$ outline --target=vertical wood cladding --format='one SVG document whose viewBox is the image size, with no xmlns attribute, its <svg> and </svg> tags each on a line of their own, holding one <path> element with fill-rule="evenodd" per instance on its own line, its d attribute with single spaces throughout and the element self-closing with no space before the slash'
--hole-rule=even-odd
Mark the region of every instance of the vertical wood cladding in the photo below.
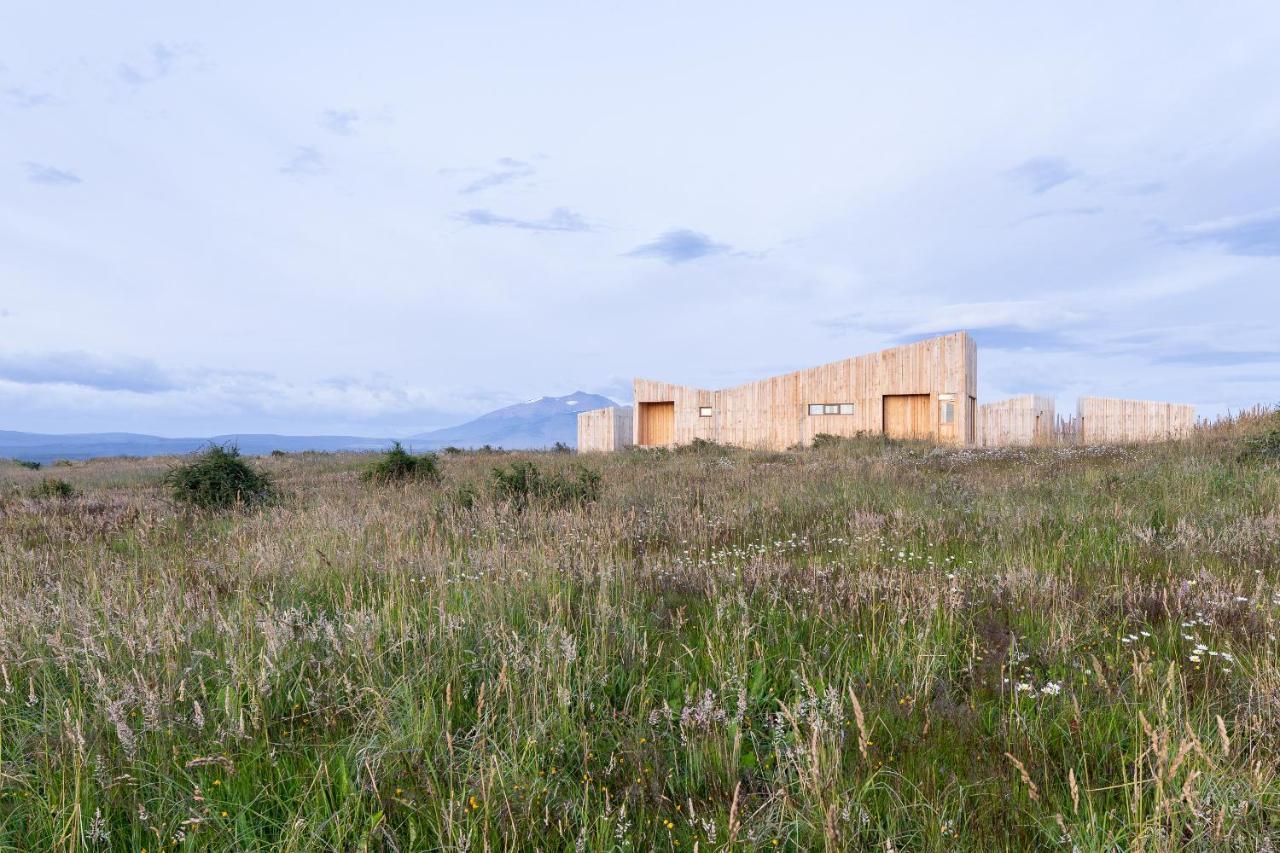
<svg viewBox="0 0 1280 853">
<path fill-rule="evenodd" d="M 700 439 L 745 447 L 780 449 L 811 442 L 814 436 L 823 433 L 841 436 L 884 432 L 885 396 L 909 396 L 921 399 L 910 402 L 912 431 L 922 437 L 935 437 L 947 443 L 961 444 L 974 433 L 974 409 L 967 401 L 976 395 L 976 346 L 968 334 L 959 332 L 720 390 L 710 390 L 639 378 L 633 382 L 638 413 L 649 403 L 671 403 L 672 429 L 668 440 L 651 442 L 683 444 Z M 954 395 L 953 421 L 944 432 L 939 428 L 940 395 Z M 636 416 L 636 444 L 646 444 L 651 437 L 643 415 Z M 808 414 L 811 404 L 833 405 L 836 413 Z M 840 404 L 853 404 L 853 413 L 838 414 Z M 709 417 L 699 416 L 700 406 L 712 409 Z M 668 438 L 667 433 L 652 433 L 652 438 Z"/>
<path fill-rule="evenodd" d="M 577 420 L 577 448 L 579 452 L 615 451 L 631 446 L 633 439 L 632 407 L 608 407 L 579 413 Z"/>
</svg>

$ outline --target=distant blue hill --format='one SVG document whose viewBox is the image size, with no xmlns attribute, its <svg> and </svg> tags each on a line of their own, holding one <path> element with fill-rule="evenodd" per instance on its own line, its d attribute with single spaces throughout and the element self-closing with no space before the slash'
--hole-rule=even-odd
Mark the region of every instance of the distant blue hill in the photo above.
<svg viewBox="0 0 1280 853">
<path fill-rule="evenodd" d="M 444 447 L 475 448 L 487 445 L 509 449 L 531 449 L 550 448 L 558 442 L 575 448 L 577 433 L 577 414 L 583 411 L 616 405 L 610 398 L 579 391 L 562 397 L 544 397 L 499 409 L 462 424 L 415 435 L 405 441 L 415 449 L 438 449 Z"/>
<path fill-rule="evenodd" d="M 0 457 L 45 463 L 58 459 L 78 460 L 111 456 L 148 456 L 182 454 L 193 452 L 211 444 L 235 444 L 245 455 L 262 455 L 278 449 L 287 452 L 299 452 L 304 450 L 333 451 L 380 450 L 391 445 L 391 439 L 344 436 L 291 436 L 267 434 L 232 434 L 207 437 L 173 438 L 127 433 L 42 434 L 0 430 Z"/>
<path fill-rule="evenodd" d="M 132 433 L 40 434 L 0 430 L 0 458 L 11 458 L 48 464 L 57 459 L 79 460 L 111 456 L 146 456 L 186 454 L 215 443 L 236 445 L 244 455 L 262 455 L 278 449 L 285 452 L 318 451 L 376 451 L 388 448 L 394 439 L 351 436 L 294 436 L 270 434 L 230 434 L 205 437 L 162 437 Z M 561 397 L 547 397 L 498 409 L 464 424 L 414 435 L 402 441 L 415 451 L 448 447 L 473 448 L 487 445 L 509 449 L 544 449 L 561 442 L 571 447 L 576 445 L 576 413 L 615 404 L 606 397 L 581 392 Z"/>
</svg>

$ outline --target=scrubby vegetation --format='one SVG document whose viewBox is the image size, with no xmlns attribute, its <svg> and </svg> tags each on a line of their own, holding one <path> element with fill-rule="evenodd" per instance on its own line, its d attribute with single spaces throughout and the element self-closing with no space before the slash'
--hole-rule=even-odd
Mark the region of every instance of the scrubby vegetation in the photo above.
<svg viewBox="0 0 1280 853">
<path fill-rule="evenodd" d="M 532 502 L 555 508 L 579 505 L 594 501 L 599 497 L 601 482 L 599 473 L 580 465 L 574 466 L 571 473 L 555 471 L 545 472 L 529 460 L 517 460 L 507 465 L 492 467 L 490 474 L 491 491 L 497 499 L 522 509 Z"/>
<path fill-rule="evenodd" d="M 293 498 L 253 514 L 174 513 L 161 460 L 79 462 L 64 474 L 80 494 L 73 502 L 21 498 L 40 475 L 1 466 L 0 542 L 0 845 L 7 849 L 566 850 L 1266 850 L 1280 831 L 1280 464 L 1250 449 L 1280 422 L 1257 417 L 1200 433 L 1189 442 L 1145 447 L 974 451 L 856 440 L 778 454 L 719 448 L 592 457 L 594 500 L 542 500 L 539 482 L 582 483 L 583 470 L 562 454 L 510 454 L 494 474 L 494 456 L 463 452 L 440 459 L 440 489 L 369 489 L 358 481 L 366 456 L 295 453 L 259 463 Z"/>
<path fill-rule="evenodd" d="M 77 491 L 68 481 L 58 478 L 45 478 L 31 488 L 31 496 L 38 498 L 51 498 L 64 499 L 74 497 Z"/>
<path fill-rule="evenodd" d="M 188 460 L 171 468 L 164 477 L 164 481 L 170 488 L 173 499 L 179 503 L 205 510 L 223 510 L 235 507 L 256 507 L 271 503 L 278 495 L 269 475 L 255 468 L 242 458 L 236 447 L 212 445 Z"/>
<path fill-rule="evenodd" d="M 385 484 L 394 482 L 419 481 L 435 483 L 440 481 L 439 457 L 432 453 L 413 455 L 404 450 L 401 444 L 397 441 L 363 472 L 363 478 L 368 481 Z"/>
</svg>

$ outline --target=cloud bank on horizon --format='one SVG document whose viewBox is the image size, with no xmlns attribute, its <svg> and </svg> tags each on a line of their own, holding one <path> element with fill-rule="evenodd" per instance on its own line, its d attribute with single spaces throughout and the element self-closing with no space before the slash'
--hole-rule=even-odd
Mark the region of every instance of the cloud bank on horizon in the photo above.
<svg viewBox="0 0 1280 853">
<path fill-rule="evenodd" d="M 129 430 L 174 435 L 245 431 L 401 435 L 437 427 L 510 402 L 580 388 L 625 400 L 633 374 L 719 387 L 965 327 L 979 340 L 981 395 L 1092 393 L 1195 402 L 1206 416 L 1280 398 L 1280 165 L 1280 7 L 1251 1 L 1174 9 L 1156 2 L 1064 9 L 932 3 L 872 10 L 834 3 L 795 8 L 662 2 L 628 9 L 575 5 L 560 16 L 517 4 L 325 8 L 296 2 L 208 7 L 130 1 L 110 6 L 48 2 L 0 12 L 0 430 Z"/>
</svg>

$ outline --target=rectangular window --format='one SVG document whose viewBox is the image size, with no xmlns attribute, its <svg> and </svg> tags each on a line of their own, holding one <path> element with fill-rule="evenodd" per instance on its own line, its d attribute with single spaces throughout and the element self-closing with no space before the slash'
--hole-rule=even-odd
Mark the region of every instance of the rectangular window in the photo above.
<svg viewBox="0 0 1280 853">
<path fill-rule="evenodd" d="M 854 415 L 854 404 L 850 403 L 841 403 L 839 406 L 839 413 L 842 415 Z"/>
<path fill-rule="evenodd" d="M 940 399 L 941 410 L 940 415 L 940 422 L 943 424 L 952 424 L 954 421 L 954 412 L 955 404 L 953 400 L 949 399 Z"/>
<path fill-rule="evenodd" d="M 823 413 L 830 415 L 839 414 L 839 406 L 836 404 L 824 404 L 823 409 Z"/>
<path fill-rule="evenodd" d="M 855 406 L 851 403 L 812 403 L 808 405 L 808 414 L 812 416 L 825 415 L 853 415 L 855 411 Z"/>
<path fill-rule="evenodd" d="M 699 417 L 712 417 L 712 407 L 708 406 L 703 406 L 699 408 Z"/>
<path fill-rule="evenodd" d="M 823 414 L 824 404 L 809 404 L 808 409 L 809 415 L 819 415 Z"/>
</svg>

